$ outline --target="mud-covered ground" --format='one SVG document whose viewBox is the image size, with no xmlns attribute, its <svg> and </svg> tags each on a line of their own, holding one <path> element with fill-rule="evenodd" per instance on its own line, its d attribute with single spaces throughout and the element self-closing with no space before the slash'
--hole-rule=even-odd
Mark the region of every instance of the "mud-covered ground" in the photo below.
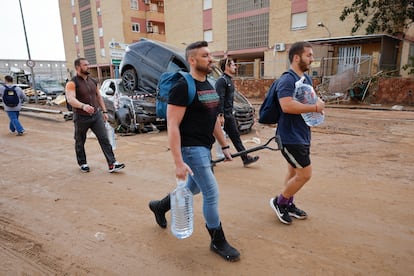
<svg viewBox="0 0 414 276">
<path fill-rule="evenodd" d="M 73 146 L 73 121 L 64 121 L 62 114 L 22 112 L 21 121 L 27 132 L 24 136 L 18 137 L 8 132 L 8 119 L 6 113 L 0 108 L 0 275 L 414 275 L 414 112 L 327 108 L 326 123 L 313 129 L 312 161 L 315 175 L 296 196 L 297 205 L 308 212 L 309 218 L 287 226 L 280 223 L 269 206 L 269 198 L 281 191 L 286 165 L 280 153 L 268 150 L 258 151 L 259 163 L 244 169 L 240 159 L 216 165 L 215 171 L 220 187 L 220 212 L 224 230 L 230 243 L 241 251 L 241 260 L 236 263 L 227 263 L 209 250 L 209 237 L 204 225 L 201 208 L 201 196 L 195 197 L 195 231 L 189 239 L 178 240 L 166 229 L 158 228 L 148 207 L 149 200 L 163 197 L 175 187 L 173 162 L 167 146 L 166 132 L 117 137 L 116 155 L 119 161 L 127 163 L 125 170 L 116 174 L 108 173 L 104 158 L 96 140 L 91 136 L 86 144 L 90 173 L 81 173 L 76 163 Z M 247 148 L 257 146 L 251 138 L 256 137 L 263 143 L 274 134 L 272 128 L 256 124 L 252 133 L 242 136 Z"/>
</svg>

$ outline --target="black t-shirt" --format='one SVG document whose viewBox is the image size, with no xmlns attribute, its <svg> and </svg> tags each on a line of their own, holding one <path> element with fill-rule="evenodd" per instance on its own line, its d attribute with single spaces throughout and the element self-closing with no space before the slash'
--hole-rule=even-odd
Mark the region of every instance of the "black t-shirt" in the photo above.
<svg viewBox="0 0 414 276">
<path fill-rule="evenodd" d="M 212 85 L 208 81 L 200 82 L 195 79 L 196 89 L 196 94 L 192 103 L 188 107 L 188 87 L 184 78 L 180 78 L 170 92 L 168 104 L 180 106 L 187 106 L 186 112 L 180 125 L 181 143 L 181 147 L 192 146 L 204 146 L 210 148 L 215 140 L 213 133 L 218 113 L 219 97 Z"/>
</svg>

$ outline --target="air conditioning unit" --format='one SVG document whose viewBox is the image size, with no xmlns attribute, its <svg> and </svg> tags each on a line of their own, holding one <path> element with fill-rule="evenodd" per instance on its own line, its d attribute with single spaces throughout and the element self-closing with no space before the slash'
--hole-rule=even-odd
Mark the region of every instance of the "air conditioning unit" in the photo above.
<svg viewBox="0 0 414 276">
<path fill-rule="evenodd" d="M 147 27 L 152 27 L 153 25 L 154 24 L 150 21 L 147 22 Z"/>
<path fill-rule="evenodd" d="M 151 4 L 151 1 L 149 0 L 144 0 L 144 3 L 147 4 Z"/>
<path fill-rule="evenodd" d="M 285 51 L 285 44 L 283 43 L 275 43 L 274 50 L 276 52 L 281 52 Z"/>
</svg>

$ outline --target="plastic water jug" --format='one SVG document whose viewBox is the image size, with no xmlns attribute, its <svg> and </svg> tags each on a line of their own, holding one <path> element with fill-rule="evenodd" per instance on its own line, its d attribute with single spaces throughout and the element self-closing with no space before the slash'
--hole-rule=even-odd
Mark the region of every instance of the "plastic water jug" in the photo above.
<svg viewBox="0 0 414 276">
<path fill-rule="evenodd" d="M 304 75 L 300 80 L 295 83 L 295 91 L 293 97 L 296 100 L 301 103 L 313 105 L 317 103 L 318 98 L 312 86 L 304 83 L 305 77 Z M 309 126 L 316 126 L 321 124 L 324 120 L 325 115 L 318 112 L 311 112 L 307 113 L 302 113 L 301 115 L 305 122 Z"/>
<path fill-rule="evenodd" d="M 175 190 L 170 194 L 171 212 L 171 232 L 179 239 L 183 239 L 188 237 L 192 235 L 193 231 L 193 195 L 190 190 L 186 186 L 186 181 L 177 179 L 177 186 Z"/>
</svg>

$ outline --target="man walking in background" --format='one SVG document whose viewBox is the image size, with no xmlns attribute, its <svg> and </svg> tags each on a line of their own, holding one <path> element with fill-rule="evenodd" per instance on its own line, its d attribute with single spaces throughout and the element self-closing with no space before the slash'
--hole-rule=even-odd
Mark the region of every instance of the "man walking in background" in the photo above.
<svg viewBox="0 0 414 276">
<path fill-rule="evenodd" d="M 237 127 L 237 123 L 233 113 L 234 94 L 235 88 L 232 79 L 236 72 L 236 66 L 234 62 L 231 58 L 225 58 L 220 61 L 220 67 L 223 72 L 222 76 L 217 80 L 215 87 L 218 94 L 220 98 L 219 113 L 219 117 L 220 123 L 224 126 L 224 130 L 229 137 L 238 152 L 245 150 Z M 250 156 L 246 154 L 242 154 L 241 158 L 245 167 L 259 160 L 259 156 Z"/>
<path fill-rule="evenodd" d="M 8 115 L 10 121 L 9 126 L 9 130 L 13 133 L 17 132 L 17 136 L 22 136 L 25 131 L 19 120 L 20 111 L 22 107 L 22 103 L 27 100 L 26 96 L 20 87 L 13 85 L 13 77 L 6 75 L 5 78 L 5 85 L 0 85 L 0 97 L 3 101 L 4 109 Z"/>
<path fill-rule="evenodd" d="M 78 164 L 82 172 L 89 172 L 90 168 L 87 162 L 85 150 L 85 144 L 88 130 L 91 129 L 97 138 L 106 159 L 108 165 L 108 169 L 110 173 L 119 171 L 125 167 L 125 165 L 117 162 L 114 155 L 106 130 L 104 122 L 108 120 L 108 117 L 105 105 L 96 83 L 89 75 L 89 62 L 84 58 L 79 58 L 74 61 L 74 64 L 77 74 L 74 78 L 66 84 L 66 94 L 68 103 L 72 106 L 74 114 L 73 115 L 74 126 L 75 150 Z"/>
</svg>

